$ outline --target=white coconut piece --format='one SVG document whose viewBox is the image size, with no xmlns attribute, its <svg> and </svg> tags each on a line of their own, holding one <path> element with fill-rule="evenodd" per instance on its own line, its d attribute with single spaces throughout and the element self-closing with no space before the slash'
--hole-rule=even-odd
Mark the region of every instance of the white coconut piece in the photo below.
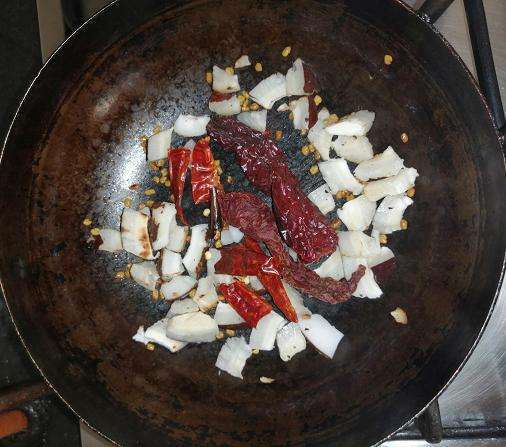
<svg viewBox="0 0 506 447">
<path fill-rule="evenodd" d="M 281 359 L 286 362 L 290 360 L 298 353 L 306 349 L 306 340 L 298 324 L 293 322 L 290 322 L 279 330 L 276 336 L 276 341 Z"/>
<path fill-rule="evenodd" d="M 160 291 L 166 300 L 174 300 L 183 296 L 190 292 L 194 288 L 197 283 L 196 279 L 190 276 L 186 275 L 180 275 L 173 278 L 168 282 L 161 283 Z"/>
<path fill-rule="evenodd" d="M 334 210 L 335 204 L 334 197 L 330 191 L 330 189 L 327 184 L 324 184 L 314 190 L 310 193 L 308 195 L 309 200 L 315 205 L 317 206 L 320 211 L 324 214 L 326 214 Z"/>
<path fill-rule="evenodd" d="M 286 76 L 287 90 L 287 96 L 294 96 L 309 95 L 313 93 L 313 91 L 304 91 L 305 82 L 304 65 L 302 60 L 299 58 L 294 61 L 294 62 L 291 68 L 287 72 Z"/>
<path fill-rule="evenodd" d="M 243 337 L 230 337 L 223 345 L 216 361 L 215 366 L 221 370 L 226 372 L 235 377 L 243 379 L 242 372 L 247 360 L 252 354 L 252 350 Z"/>
<path fill-rule="evenodd" d="M 330 150 L 332 146 L 332 136 L 326 131 L 325 126 L 323 121 L 318 120 L 316 124 L 309 130 L 308 135 L 308 140 L 312 143 L 316 150 L 320 155 L 322 160 L 326 161 L 330 159 Z"/>
<path fill-rule="evenodd" d="M 145 337 L 145 333 L 144 326 L 139 326 L 138 330 L 137 331 L 132 337 L 133 340 L 140 343 L 146 344 L 150 341 Z"/>
<path fill-rule="evenodd" d="M 299 325 L 303 334 L 310 343 L 319 351 L 323 354 L 332 359 L 339 344 L 344 335 L 328 322 L 325 318 L 318 314 L 312 314 L 310 317 L 299 320 Z"/>
<path fill-rule="evenodd" d="M 123 249 L 135 255 L 148 260 L 154 259 L 153 252 L 148 231 L 148 223 L 149 217 L 142 213 L 129 208 L 124 208 L 121 218 L 121 240 Z"/>
<path fill-rule="evenodd" d="M 167 158 L 169 147 L 170 149 L 173 130 L 173 127 L 162 131 L 149 137 L 148 141 L 147 150 L 147 161 L 155 161 Z"/>
<path fill-rule="evenodd" d="M 208 276 L 212 278 L 213 283 L 217 286 L 222 283 L 227 284 L 234 282 L 234 278 L 232 275 L 220 274 L 215 274 L 215 264 L 221 259 L 221 255 L 220 251 L 214 248 L 210 248 L 208 251 L 211 255 L 207 262 L 207 272 Z"/>
<path fill-rule="evenodd" d="M 373 299 L 378 298 L 382 295 L 382 291 L 376 282 L 373 271 L 369 268 L 367 266 L 364 274 L 358 283 L 356 289 L 352 294 L 352 296 L 363 298 L 368 298 Z"/>
<path fill-rule="evenodd" d="M 373 229 L 382 234 L 390 234 L 395 231 L 401 230 L 401 221 L 405 211 L 413 202 L 413 200 L 404 194 L 400 194 L 393 196 L 386 196 L 379 205 L 374 216 L 373 225 Z"/>
<path fill-rule="evenodd" d="M 370 201 L 376 201 L 388 196 L 392 196 L 404 193 L 415 185 L 415 181 L 418 176 L 417 170 L 413 168 L 403 168 L 394 176 L 384 179 L 368 182 L 364 188 L 364 194 Z"/>
<path fill-rule="evenodd" d="M 218 101 L 209 101 L 209 110 L 219 115 L 226 116 L 230 116 L 238 114 L 241 112 L 241 106 L 238 99 L 236 95 L 233 95 L 232 97 Z"/>
<path fill-rule="evenodd" d="M 213 78 L 212 89 L 217 92 L 224 93 L 231 93 L 236 92 L 240 90 L 240 86 L 237 74 L 230 74 L 226 71 L 215 65 L 214 65 L 212 70 Z"/>
<path fill-rule="evenodd" d="M 357 270 L 360 265 L 367 267 L 369 258 L 359 258 L 344 256 L 342 256 L 343 268 L 346 280 L 350 280 L 352 276 Z"/>
<path fill-rule="evenodd" d="M 390 145 L 382 153 L 377 155 L 370 159 L 360 162 L 359 163 L 354 172 L 356 177 L 363 181 L 367 181 L 371 179 L 376 179 L 396 175 L 404 166 L 404 160 L 398 156 L 394 149 Z"/>
<path fill-rule="evenodd" d="M 385 246 L 381 246 L 380 251 L 379 253 L 375 255 L 368 258 L 367 259 L 367 265 L 371 268 L 372 268 L 385 262 L 390 260 L 390 259 L 394 258 L 394 254 L 391 249 Z"/>
<path fill-rule="evenodd" d="M 359 231 L 338 231 L 339 239 L 338 244 L 342 256 L 345 256 L 359 258 L 365 258 L 377 255 L 380 251 L 380 244 L 378 239 L 369 236 Z"/>
<path fill-rule="evenodd" d="M 218 302 L 218 296 L 212 277 L 208 276 L 199 279 L 197 288 L 193 299 L 198 305 L 199 309 L 203 312 L 207 312 L 211 309 L 215 307 Z"/>
<path fill-rule="evenodd" d="M 166 329 L 167 317 L 155 323 L 144 331 L 144 327 L 140 326 L 136 334 L 131 338 L 135 341 L 145 344 L 150 342 L 164 347 L 174 354 L 188 344 L 186 342 L 182 342 L 168 338 L 165 333 Z"/>
<path fill-rule="evenodd" d="M 249 92 L 250 98 L 266 109 L 271 109 L 274 103 L 278 100 L 287 96 L 286 89 L 286 81 L 285 76 L 280 73 L 276 73 L 261 81 Z"/>
<path fill-rule="evenodd" d="M 283 104 L 279 105 L 277 109 L 275 109 L 279 112 L 283 112 L 291 110 L 290 109 L 287 103 L 281 103 Z"/>
<path fill-rule="evenodd" d="M 174 127 L 174 131 L 179 135 L 186 137 L 195 137 L 200 136 L 206 134 L 206 127 L 210 119 L 210 117 L 206 115 L 202 116 L 196 116 L 190 115 L 180 114 L 176 120 Z"/>
<path fill-rule="evenodd" d="M 267 114 L 267 110 L 262 110 L 258 111 L 249 111 L 240 113 L 237 118 L 240 122 L 246 125 L 251 128 L 260 132 L 264 132 L 266 130 Z"/>
<path fill-rule="evenodd" d="M 344 271 L 341 256 L 339 249 L 338 249 L 328 257 L 315 271 L 319 276 L 323 278 L 328 277 L 338 280 L 342 279 L 344 276 Z"/>
<path fill-rule="evenodd" d="M 184 298 L 186 299 L 177 300 L 173 301 L 169 310 L 167 314 L 167 318 L 171 318 L 176 315 L 180 315 L 188 313 L 195 312 L 199 311 L 199 307 L 192 298 Z"/>
<path fill-rule="evenodd" d="M 238 325 L 239 324 L 245 323 L 245 321 L 233 308 L 230 304 L 221 301 L 218 302 L 214 316 L 216 323 L 220 326 Z"/>
<path fill-rule="evenodd" d="M 294 288 L 284 281 L 282 281 L 284 287 L 288 297 L 297 315 L 298 319 L 303 318 L 308 315 L 311 315 L 311 311 L 306 307 L 305 307 L 302 296 L 299 291 Z"/>
<path fill-rule="evenodd" d="M 169 280 L 175 276 L 179 275 L 184 273 L 184 267 L 182 263 L 182 258 L 180 253 L 176 253 L 171 251 L 167 249 L 163 249 L 161 257 L 161 275 L 164 280 Z"/>
<path fill-rule="evenodd" d="M 295 129 L 302 130 L 309 130 L 309 99 L 305 96 L 289 102 L 289 107 L 292 112 L 293 120 L 293 125 Z"/>
<path fill-rule="evenodd" d="M 227 228 L 222 230 L 221 233 L 220 239 L 222 243 L 222 245 L 228 245 L 234 243 L 238 243 L 243 239 L 244 235 L 241 230 L 235 227 L 231 226 Z"/>
<path fill-rule="evenodd" d="M 206 314 L 201 312 L 193 312 L 175 316 L 168 320 L 167 324 L 166 333 L 168 337 L 180 341 L 197 343 L 210 342 L 214 342 L 219 332 L 218 326 L 213 318 Z"/>
<path fill-rule="evenodd" d="M 238 69 L 247 67 L 251 65 L 250 59 L 248 55 L 241 55 L 236 61 L 234 65 L 234 68 Z"/>
<path fill-rule="evenodd" d="M 350 162 L 357 163 L 372 159 L 374 155 L 371 143 L 366 136 L 346 136 L 340 135 L 336 140 L 332 142 L 332 146 L 336 154 Z"/>
<path fill-rule="evenodd" d="M 160 278 L 155 264 L 153 261 L 144 261 L 144 262 L 132 264 L 130 270 L 130 274 L 133 280 L 138 284 L 147 289 L 151 291 L 155 290 L 157 283 Z"/>
<path fill-rule="evenodd" d="M 114 229 L 104 228 L 100 230 L 100 236 L 102 243 L 98 246 L 98 250 L 111 252 L 115 252 L 119 251 L 123 249 L 122 245 L 121 232 Z"/>
<path fill-rule="evenodd" d="M 349 168 L 346 160 L 339 158 L 321 162 L 318 165 L 319 169 L 332 194 L 336 194 L 338 191 L 343 190 L 351 191 L 355 195 L 360 195 L 365 187 L 354 177 Z"/>
<path fill-rule="evenodd" d="M 339 219 L 344 223 L 348 230 L 365 231 L 370 225 L 376 211 L 376 203 L 369 200 L 363 195 L 360 196 L 345 203 L 337 212 Z"/>
<path fill-rule="evenodd" d="M 151 217 L 154 223 L 157 227 L 156 238 L 152 243 L 153 250 L 159 250 L 167 246 L 169 241 L 172 221 L 175 220 L 176 210 L 174 203 L 162 202 L 160 206 L 153 208 Z"/>
<path fill-rule="evenodd" d="M 173 219 L 170 225 L 169 232 L 169 241 L 166 247 L 171 251 L 179 253 L 183 251 L 186 244 L 186 240 L 189 232 L 189 226 L 178 226 L 176 219 Z"/>
<path fill-rule="evenodd" d="M 190 244 L 184 257 L 183 258 L 183 264 L 188 272 L 191 276 L 196 277 L 197 275 L 197 269 L 201 261 L 204 249 L 207 247 L 206 237 L 206 233 L 208 228 L 208 224 L 200 224 L 192 227 L 191 232 L 191 237 Z"/>
<path fill-rule="evenodd" d="M 357 136 L 364 136 L 371 128 L 375 118 L 375 113 L 367 110 L 360 110 L 343 117 L 336 123 L 331 124 L 325 129 L 332 135 Z"/>
<path fill-rule="evenodd" d="M 261 318 L 258 322 L 256 327 L 252 329 L 250 336 L 249 344 L 252 349 L 267 350 L 273 350 L 277 332 L 285 323 L 285 319 L 275 312 L 272 311 Z"/>
</svg>

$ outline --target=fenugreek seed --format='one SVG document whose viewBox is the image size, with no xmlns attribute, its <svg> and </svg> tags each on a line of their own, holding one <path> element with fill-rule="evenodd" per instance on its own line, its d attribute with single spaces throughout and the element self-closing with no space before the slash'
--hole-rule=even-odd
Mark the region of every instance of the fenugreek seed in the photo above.
<svg viewBox="0 0 506 447">
<path fill-rule="evenodd" d="M 249 106 L 250 110 L 255 111 L 259 110 L 260 106 L 256 103 L 253 103 Z"/>
<path fill-rule="evenodd" d="M 354 195 L 353 194 L 349 194 L 346 196 L 346 200 L 347 202 L 352 200 L 354 199 Z"/>
<path fill-rule="evenodd" d="M 238 95 L 237 98 L 240 105 L 244 105 L 243 104 L 245 100 L 244 96 L 240 95 Z"/>
<path fill-rule="evenodd" d="M 310 153 L 309 149 L 310 148 L 306 145 L 301 148 L 302 155 L 306 156 Z"/>
<path fill-rule="evenodd" d="M 148 141 L 148 137 L 146 135 L 142 135 L 140 138 L 140 141 L 141 145 L 145 146 L 146 145 Z"/>
<path fill-rule="evenodd" d="M 302 319 L 306 320 L 311 319 L 311 315 L 307 314 L 303 314 L 302 317 Z"/>
<path fill-rule="evenodd" d="M 379 239 L 380 244 L 386 245 L 388 241 L 387 235 L 385 234 L 380 234 Z"/>
<path fill-rule="evenodd" d="M 308 129 L 301 129 L 300 132 L 301 136 L 305 136 L 308 132 Z"/>
<path fill-rule="evenodd" d="M 321 104 L 322 103 L 322 99 L 321 96 L 317 95 L 314 98 L 314 102 L 317 106 Z"/>
<path fill-rule="evenodd" d="M 126 197 L 122 199 L 122 204 L 123 202 L 124 206 L 130 208 L 132 205 L 132 199 L 130 197 Z"/>
<path fill-rule="evenodd" d="M 235 336 L 236 333 L 235 330 L 230 329 L 226 329 L 226 331 L 225 331 L 227 336 L 231 337 Z"/>
<path fill-rule="evenodd" d="M 223 295 L 218 295 L 217 297 L 218 301 L 224 301 L 224 299 Z"/>
<path fill-rule="evenodd" d="M 219 167 L 221 164 L 221 160 L 217 159 L 215 160 L 214 161 L 214 165 L 215 167 Z"/>
<path fill-rule="evenodd" d="M 214 237 L 214 240 L 219 240 L 221 237 L 221 232 L 220 230 L 216 230 Z"/>
<path fill-rule="evenodd" d="M 314 153 L 316 149 L 314 145 L 312 143 L 308 145 L 308 146 L 310 153 Z"/>
<path fill-rule="evenodd" d="M 156 350 L 155 349 L 155 344 L 151 342 L 148 342 L 145 346 L 147 350 L 152 351 Z"/>
<path fill-rule="evenodd" d="M 145 189 L 144 194 L 148 196 L 153 195 L 156 193 L 155 189 L 151 188 L 146 190 Z"/>
<path fill-rule="evenodd" d="M 229 175 L 226 179 L 227 183 L 232 184 L 234 183 L 234 177 L 233 177 Z"/>
<path fill-rule="evenodd" d="M 415 188 L 413 187 L 411 188 L 407 191 L 407 196 L 411 198 L 413 198 L 415 195 Z"/>
<path fill-rule="evenodd" d="M 217 170 L 218 175 L 222 175 L 223 173 L 223 171 L 221 167 L 218 167 Z"/>
<path fill-rule="evenodd" d="M 230 75 L 233 75 L 234 73 L 234 68 L 230 67 L 226 67 L 225 71 Z"/>
<path fill-rule="evenodd" d="M 325 121 L 325 125 L 326 123 L 327 125 L 335 123 L 339 121 L 339 117 L 335 114 L 331 114 Z"/>
<path fill-rule="evenodd" d="M 193 298 L 195 296 L 196 292 L 196 291 L 197 290 L 193 289 L 188 293 L 190 294 L 188 294 L 190 298 Z"/>
<path fill-rule="evenodd" d="M 403 143 L 407 143 L 409 140 L 408 134 L 404 132 L 404 133 L 401 134 L 401 140 Z"/>
<path fill-rule="evenodd" d="M 158 170 L 158 166 L 156 162 L 154 161 L 150 162 L 149 165 L 150 169 L 157 170 Z"/>
<path fill-rule="evenodd" d="M 157 166 L 161 168 L 162 167 L 165 165 L 165 159 L 160 159 L 162 160 L 159 160 L 156 162 Z"/>
<path fill-rule="evenodd" d="M 159 298 L 159 291 L 155 289 L 151 293 L 153 300 L 158 300 Z"/>
<path fill-rule="evenodd" d="M 159 182 L 160 184 L 160 177 L 156 176 L 154 176 L 153 179 L 154 182 L 158 184 Z"/>
<path fill-rule="evenodd" d="M 312 165 L 309 170 L 309 171 L 312 175 L 316 175 L 319 171 L 319 169 L 317 165 Z"/>
<path fill-rule="evenodd" d="M 212 253 L 210 251 L 206 251 L 204 257 L 205 255 L 205 259 L 207 260 L 210 260 L 212 257 Z"/>
<path fill-rule="evenodd" d="M 275 139 L 279 141 L 282 137 L 283 136 L 283 132 L 280 130 L 276 130 L 275 133 Z"/>
<path fill-rule="evenodd" d="M 210 210 L 209 208 L 205 208 L 203 211 L 203 215 L 204 217 L 208 217 L 209 216 L 211 211 Z"/>
<path fill-rule="evenodd" d="M 243 90 L 241 93 L 245 98 L 249 98 L 249 93 L 247 91 Z"/>
<path fill-rule="evenodd" d="M 241 111 L 245 112 L 250 110 L 250 109 L 249 105 L 245 102 L 241 107 Z"/>
<path fill-rule="evenodd" d="M 257 62 L 254 67 L 256 72 L 261 72 L 263 68 L 261 63 L 259 62 Z"/>
<path fill-rule="evenodd" d="M 117 271 L 119 272 L 116 272 L 115 277 L 118 279 L 123 279 L 125 276 L 125 272 L 121 271 Z"/>
<path fill-rule="evenodd" d="M 282 51 L 282 53 L 281 53 L 284 58 L 288 57 L 291 52 L 291 48 L 292 47 L 289 46 L 285 47 Z"/>
<path fill-rule="evenodd" d="M 261 351 L 257 348 L 253 348 L 255 349 L 252 349 L 252 354 L 255 355 L 259 354 L 260 352 Z"/>
<path fill-rule="evenodd" d="M 160 125 L 156 125 L 153 129 L 153 135 L 155 135 L 161 132 L 162 129 Z"/>
<path fill-rule="evenodd" d="M 215 247 L 219 249 L 220 247 L 221 249 L 223 245 L 221 241 L 222 240 L 217 240 L 216 242 L 215 240 Z"/>
<path fill-rule="evenodd" d="M 408 221 L 406 219 L 402 219 L 400 225 L 402 230 L 406 230 L 408 227 Z"/>
<path fill-rule="evenodd" d="M 164 184 L 166 187 L 170 187 L 171 185 L 171 184 L 170 180 L 166 180 L 164 183 Z"/>
<path fill-rule="evenodd" d="M 384 57 L 384 61 L 385 65 L 391 65 L 393 61 L 393 57 L 389 54 L 386 54 Z"/>
<path fill-rule="evenodd" d="M 159 182 L 162 184 L 164 184 L 167 179 L 167 177 L 165 176 L 161 176 Z"/>
<path fill-rule="evenodd" d="M 224 338 L 225 335 L 223 331 L 219 331 L 216 335 L 216 339 L 220 340 Z"/>
<path fill-rule="evenodd" d="M 147 200 L 146 202 L 146 206 L 149 208 L 151 208 L 154 204 L 155 202 L 152 200 Z"/>
<path fill-rule="evenodd" d="M 321 159 L 321 156 L 319 152 L 317 151 L 315 151 L 313 155 L 315 160 L 317 161 Z"/>
<path fill-rule="evenodd" d="M 92 224 L 92 220 L 89 218 L 85 218 L 82 223 L 84 224 L 82 225 L 89 226 Z"/>
<path fill-rule="evenodd" d="M 128 269 L 124 271 L 124 274 L 125 278 L 130 278 L 131 276 L 130 270 Z"/>
<path fill-rule="evenodd" d="M 98 228 L 93 228 L 92 230 L 91 228 L 90 234 L 94 236 L 98 236 L 100 233 L 100 229 Z"/>
<path fill-rule="evenodd" d="M 213 80 L 213 77 L 212 72 L 206 72 L 206 82 L 210 84 L 212 84 Z"/>
<path fill-rule="evenodd" d="M 340 219 L 336 219 L 331 222 L 331 225 L 333 229 L 338 229 L 340 227 L 341 223 Z"/>
</svg>

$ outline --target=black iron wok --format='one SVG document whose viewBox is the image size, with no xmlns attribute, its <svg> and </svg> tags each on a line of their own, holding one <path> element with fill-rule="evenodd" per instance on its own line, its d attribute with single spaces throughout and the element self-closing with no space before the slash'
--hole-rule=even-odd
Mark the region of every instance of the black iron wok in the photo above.
<svg viewBox="0 0 506 447">
<path fill-rule="evenodd" d="M 21 103 L 5 143 L 0 177 L 1 278 L 6 301 L 22 340 L 43 375 L 76 414 L 109 439 L 123 445 L 333 445 L 358 447 L 374 444 L 407 422 L 431 401 L 459 369 L 473 347 L 493 307 L 501 279 L 506 241 L 505 170 L 499 135 L 482 95 L 461 61 L 433 28 L 397 0 L 287 1 L 268 0 L 168 2 L 164 0 L 126 1 L 116 1 L 70 37 L 40 72 Z M 112 279 L 129 259 L 126 255 L 106 256 L 87 247 L 83 219 L 90 215 L 102 226 L 118 226 L 122 198 L 130 194 L 129 184 L 150 184 L 140 140 L 158 125 L 169 126 L 180 112 L 204 113 L 209 93 L 204 72 L 215 63 L 225 67 L 245 52 L 263 63 L 263 74 L 251 70 L 243 77 L 246 88 L 276 70 L 286 71 L 291 62 L 282 59 L 279 52 L 287 45 L 312 66 L 318 77 L 326 105 L 339 116 L 362 107 L 377 112 L 370 138 L 377 152 L 392 143 L 407 163 L 419 170 L 415 205 L 408 211 L 409 230 L 391 237 L 399 265 L 381 300 L 352 300 L 338 307 L 307 300 L 309 307 L 326 314 L 346 336 L 331 362 L 310 349 L 285 364 L 273 352 L 251 358 L 242 381 L 217 373 L 214 362 L 219 349 L 218 343 L 194 346 L 172 355 L 160 349 L 150 353 L 130 339 L 138 326 L 162 317 L 167 304 L 152 301 L 138 286 Z M 307 192 L 322 180 L 307 175 L 310 159 L 303 160 L 296 138 L 281 140 Z M 408 326 L 395 325 L 388 313 L 399 305 L 409 316 Z M 232 188 L 246 188 L 232 157 L 222 156 L 225 164 L 240 179 Z M 262 374 L 277 379 L 270 387 L 257 381 Z M 395 61 L 387 67 L 382 60 L 387 52 Z M 400 141 L 402 131 L 410 135 L 407 145 Z"/>
</svg>

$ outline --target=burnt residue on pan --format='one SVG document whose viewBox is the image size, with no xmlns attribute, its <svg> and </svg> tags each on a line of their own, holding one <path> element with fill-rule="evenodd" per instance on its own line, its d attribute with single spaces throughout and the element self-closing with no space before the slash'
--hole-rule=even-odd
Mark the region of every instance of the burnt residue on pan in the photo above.
<svg viewBox="0 0 506 447">
<path fill-rule="evenodd" d="M 33 358 L 68 403 L 94 427 L 123 445 L 240 445 L 269 445 L 338 442 L 341 447 L 369 445 L 399 426 L 427 403 L 448 379 L 468 351 L 490 306 L 497 277 L 498 254 L 490 252 L 493 237 L 500 237 L 489 208 L 499 174 L 493 170 L 496 140 L 476 91 L 457 96 L 450 80 L 470 89 L 466 76 L 455 61 L 448 61 L 458 75 L 432 69 L 438 54 L 426 54 L 417 46 L 428 31 L 413 15 L 391 2 L 239 1 L 176 3 L 151 21 L 147 18 L 166 7 L 166 2 L 151 0 L 141 7 L 119 2 L 72 40 L 34 87 L 9 137 L 0 183 L 5 196 L 0 200 L 2 239 L 1 271 L 10 308 Z M 409 166 L 419 169 L 415 204 L 408 211 L 409 230 L 391 236 L 399 265 L 381 300 L 353 300 L 337 307 L 307 299 L 308 307 L 329 317 L 346 335 L 332 362 L 311 349 L 283 364 L 274 351 L 250 358 L 243 382 L 219 373 L 214 366 L 220 343 L 191 346 L 173 355 L 158 348 L 152 353 L 130 340 L 137 327 L 165 314 L 168 304 L 152 301 L 149 293 L 131 282 L 114 280 L 114 274 L 133 259 L 127 255 L 96 252 L 86 244 L 89 230 L 81 221 L 90 215 L 96 226 L 118 228 L 123 198 L 132 196 L 136 207 L 155 172 L 148 173 L 141 139 L 158 125 L 168 128 L 180 112 L 199 114 L 206 112 L 210 90 L 204 74 L 215 63 L 225 68 L 244 52 L 264 66 L 262 74 L 248 68 L 240 72 L 241 83 L 247 89 L 277 69 L 285 73 L 294 58 L 302 57 L 317 73 L 325 105 L 339 116 L 360 108 L 376 111 L 376 121 L 369 136 L 377 153 L 391 143 Z M 307 193 L 322 182 L 321 177 L 307 174 L 312 159 L 301 155 L 302 140 L 293 133 L 285 115 L 269 113 L 269 128 L 284 130 L 280 143 Z M 220 158 L 225 172 L 236 179 L 229 189 L 251 189 L 232 156 L 215 147 L 215 158 Z M 388 313 L 399 305 L 408 312 L 408 326 L 395 325 Z M 204 222 L 201 208 L 192 208 L 188 194 L 183 204 L 192 224 Z M 446 49 L 430 32 L 427 39 L 445 63 Z M 170 191 L 158 185 L 155 200 L 165 200 Z M 280 57 L 285 45 L 293 47 L 290 61 Z M 257 380 L 263 375 L 277 379 L 268 387 Z M 387 67 L 382 61 L 387 52 L 395 62 Z M 409 143 L 401 143 L 401 132 L 409 133 Z M 464 106 L 476 113 L 471 123 Z M 488 157 L 477 146 L 489 147 Z M 140 186 L 134 193 L 129 187 L 137 182 Z"/>
</svg>

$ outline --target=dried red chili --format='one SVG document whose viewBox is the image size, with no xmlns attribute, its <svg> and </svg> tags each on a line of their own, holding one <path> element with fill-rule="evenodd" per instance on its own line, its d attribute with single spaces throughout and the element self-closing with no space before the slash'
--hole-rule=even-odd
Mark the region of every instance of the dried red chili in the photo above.
<svg viewBox="0 0 506 447">
<path fill-rule="evenodd" d="M 246 322 L 251 327 L 255 327 L 260 319 L 267 314 L 272 311 L 272 307 L 265 300 L 250 289 L 243 283 L 239 281 L 236 281 L 231 284 L 220 284 L 218 288 L 220 293 L 224 296 L 226 300 Z"/>
<path fill-rule="evenodd" d="M 210 191 L 212 187 L 216 187 L 219 183 L 219 179 L 212 152 L 209 145 L 209 141 L 204 138 L 198 141 L 195 146 L 192 153 L 191 180 L 192 196 L 195 204 L 210 202 Z"/>
<path fill-rule="evenodd" d="M 215 265 L 215 272 L 219 274 L 226 274 L 240 276 L 256 275 L 268 258 L 264 253 L 260 253 L 253 251 L 241 244 L 235 244 L 231 246 L 220 249 L 221 256 L 219 261 Z"/>
<path fill-rule="evenodd" d="M 275 259 L 271 257 L 263 264 L 257 274 L 260 281 L 273 299 L 276 305 L 290 321 L 298 322 L 297 315 L 282 283 L 280 273 L 275 264 Z"/>
<path fill-rule="evenodd" d="M 242 243 L 245 247 L 252 251 L 260 254 L 264 254 L 264 252 L 258 242 L 254 239 L 248 236 L 244 236 Z"/>
<path fill-rule="evenodd" d="M 174 200 L 176 207 L 177 215 L 182 223 L 187 224 L 187 222 L 181 207 L 181 203 L 186 177 L 186 172 L 190 164 L 191 158 L 191 150 L 187 148 L 182 147 L 178 148 L 170 149 L 168 153 L 169 165 L 169 176 L 171 184 L 171 191 L 174 196 Z"/>
</svg>

